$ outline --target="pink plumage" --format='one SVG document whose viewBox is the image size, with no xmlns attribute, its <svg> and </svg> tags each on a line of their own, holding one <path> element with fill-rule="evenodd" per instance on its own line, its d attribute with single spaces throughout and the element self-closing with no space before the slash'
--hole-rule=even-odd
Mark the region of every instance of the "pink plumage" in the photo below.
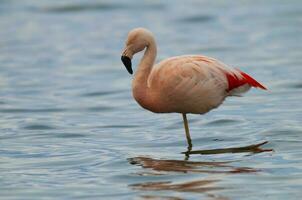
<svg viewBox="0 0 302 200">
<path fill-rule="evenodd" d="M 173 57 L 164 60 L 154 65 L 157 51 L 156 44 L 153 34 L 147 30 L 142 28 L 138 28 L 131 31 L 128 35 L 125 48 L 122 55 L 122 60 L 130 74 L 132 71 L 131 60 L 134 54 L 146 48 L 144 55 L 136 71 L 132 84 L 132 90 L 135 100 L 144 108 L 153 112 L 160 113 L 167 113 L 174 112 L 183 114 L 187 136 L 188 139 L 189 131 L 186 126 L 186 113 L 202 114 L 207 112 L 214 108 L 218 107 L 224 100 L 227 96 L 237 96 L 253 87 L 262 89 L 266 89 L 263 85 L 247 74 L 237 69 L 230 68 L 221 62 L 213 58 L 200 55 L 189 55 Z"/>
</svg>

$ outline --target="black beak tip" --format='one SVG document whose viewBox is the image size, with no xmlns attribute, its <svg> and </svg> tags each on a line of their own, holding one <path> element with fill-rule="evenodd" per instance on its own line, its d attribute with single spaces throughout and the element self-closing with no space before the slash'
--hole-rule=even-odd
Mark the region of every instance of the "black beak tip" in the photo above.
<svg viewBox="0 0 302 200">
<path fill-rule="evenodd" d="M 131 59 L 129 57 L 125 56 L 121 56 L 121 60 L 125 66 L 127 70 L 130 74 L 133 74 L 132 66 Z"/>
</svg>

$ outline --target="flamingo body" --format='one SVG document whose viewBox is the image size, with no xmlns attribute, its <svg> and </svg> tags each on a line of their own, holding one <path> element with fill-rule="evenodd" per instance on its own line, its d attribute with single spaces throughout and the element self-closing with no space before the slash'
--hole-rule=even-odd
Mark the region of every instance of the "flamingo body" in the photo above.
<svg viewBox="0 0 302 200">
<path fill-rule="evenodd" d="M 158 113 L 169 113 L 173 112 L 182 113 L 186 113 L 203 114 L 220 105 L 227 96 L 238 95 L 247 91 L 252 87 L 257 87 L 264 88 L 261 84 L 256 81 L 246 74 L 238 70 L 229 68 L 221 62 L 213 58 L 199 55 L 187 55 L 183 56 L 179 56 L 166 59 L 153 66 L 153 67 L 147 80 L 147 86 L 148 98 L 141 98 L 141 94 L 139 90 L 133 89 L 133 96 L 140 105 L 146 109 Z M 133 85 L 137 85 L 136 80 L 134 78 Z"/>
</svg>

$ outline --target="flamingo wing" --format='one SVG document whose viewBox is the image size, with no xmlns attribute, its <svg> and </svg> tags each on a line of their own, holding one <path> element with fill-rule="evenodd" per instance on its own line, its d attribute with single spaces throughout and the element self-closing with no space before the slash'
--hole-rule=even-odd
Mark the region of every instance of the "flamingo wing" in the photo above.
<svg viewBox="0 0 302 200">
<path fill-rule="evenodd" d="M 157 90 L 162 102 L 166 102 L 165 107 L 169 110 L 177 110 L 178 112 L 189 113 L 204 113 L 220 105 L 228 94 L 226 92 L 228 85 L 227 79 L 223 72 L 217 68 L 212 66 L 213 64 L 203 57 L 184 56 L 167 59 L 161 62 L 154 67 L 148 81 L 148 85 L 155 90 Z"/>
</svg>

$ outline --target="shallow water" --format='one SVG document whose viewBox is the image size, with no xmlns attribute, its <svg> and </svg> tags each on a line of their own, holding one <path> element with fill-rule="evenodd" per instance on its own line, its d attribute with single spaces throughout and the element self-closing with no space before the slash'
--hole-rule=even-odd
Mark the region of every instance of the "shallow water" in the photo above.
<svg viewBox="0 0 302 200">
<path fill-rule="evenodd" d="M 283 1 L 188 1 L 184 4 L 180 1 L 86 1 L 34 1 L 0 0 L 0 195 L 2 199 L 95 199 L 211 199 L 215 200 L 242 199 L 300 199 L 302 192 L 302 106 L 301 52 L 302 48 L 302 2 L 297 0 Z M 230 98 L 219 108 L 205 115 L 189 115 L 194 154 L 188 155 L 183 154 L 187 149 L 181 114 L 154 114 L 140 108 L 131 97 L 131 79 L 120 61 L 120 55 L 127 32 L 137 26 L 147 27 L 155 33 L 159 47 L 158 60 L 171 56 L 185 54 L 203 54 L 215 57 L 254 76 L 268 87 L 268 91 L 252 90 L 242 98 Z M 269 142 L 259 147 L 235 148 L 258 144 L 265 141 Z M 136 56 L 134 63 L 138 62 L 140 56 Z"/>
</svg>

